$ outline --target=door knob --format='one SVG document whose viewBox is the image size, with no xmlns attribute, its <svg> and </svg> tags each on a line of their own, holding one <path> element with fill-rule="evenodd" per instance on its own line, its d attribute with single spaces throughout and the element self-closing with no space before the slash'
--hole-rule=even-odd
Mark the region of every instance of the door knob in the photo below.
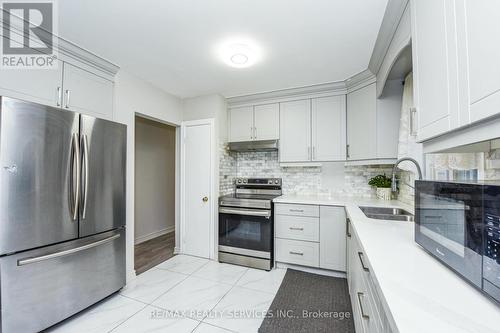
<svg viewBox="0 0 500 333">
<path fill-rule="evenodd" d="M 208 200 L 208 197 L 204 196 L 206 197 L 203 197 L 202 201 L 205 202 L 209 201 Z"/>
</svg>

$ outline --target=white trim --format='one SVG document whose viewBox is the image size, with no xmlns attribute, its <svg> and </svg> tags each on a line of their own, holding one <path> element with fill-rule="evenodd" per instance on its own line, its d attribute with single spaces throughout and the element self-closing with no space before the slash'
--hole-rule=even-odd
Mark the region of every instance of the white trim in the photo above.
<svg viewBox="0 0 500 333">
<path fill-rule="evenodd" d="M 140 236 L 135 238 L 134 244 L 136 245 L 147 241 L 160 236 L 170 233 L 175 231 L 175 226 L 171 226 L 157 231 L 152 232 L 148 234 Z"/>
<path fill-rule="evenodd" d="M 397 160 L 398 159 L 395 158 L 391 159 L 377 159 L 359 160 L 347 161 L 345 162 L 345 166 L 352 166 L 371 165 L 386 165 L 395 164 Z"/>
<path fill-rule="evenodd" d="M 366 69 L 343 81 L 312 85 L 308 86 L 286 89 L 239 96 L 230 97 L 226 99 L 228 108 L 262 105 L 274 103 L 287 102 L 291 101 L 333 96 L 344 95 L 376 82 L 376 77 L 370 70 Z"/>
<path fill-rule="evenodd" d="M 348 94 L 365 87 L 376 82 L 376 78 L 374 74 L 368 69 L 367 69 L 363 71 L 362 71 L 351 77 L 346 80 L 347 94 Z"/>
<path fill-rule="evenodd" d="M 292 269 L 316 274 L 320 275 L 336 277 L 342 278 L 346 278 L 346 272 L 342 272 L 324 269 L 320 268 L 310 267 L 298 265 L 279 262 L 275 262 L 275 268 L 278 269 Z"/>
<path fill-rule="evenodd" d="M 322 163 L 314 162 L 282 162 L 284 163 L 280 163 L 280 167 L 283 168 L 304 167 L 321 167 L 322 165 Z"/>
<path fill-rule="evenodd" d="M 368 68 L 374 73 L 378 73 L 397 29 L 405 9 L 409 3 L 409 0 L 389 0 L 386 9 L 381 26 L 380 27 L 377 38 L 369 63 Z"/>
<path fill-rule="evenodd" d="M 215 130 L 215 118 L 207 118 L 209 119 L 204 119 L 188 121 L 183 121 L 181 124 L 181 142 L 180 175 L 181 173 L 180 182 L 180 229 L 178 249 L 178 253 L 183 253 L 185 229 L 185 200 L 182 199 L 185 192 L 185 147 L 184 143 L 186 130 L 187 126 L 210 125 L 210 144 L 211 148 L 210 159 L 210 173 L 211 177 L 210 182 L 210 196 L 209 200 L 210 214 L 209 236 L 212 235 L 209 239 L 209 245 L 210 249 L 208 258 L 213 260 L 216 258 L 217 238 L 216 228 L 215 224 L 217 211 L 217 199 L 215 184 L 216 186 L 215 177 L 215 156 L 217 156 Z"/>
<path fill-rule="evenodd" d="M 317 97 L 323 97 L 335 95 L 341 95 L 346 93 L 346 86 L 345 81 L 337 81 L 339 82 L 334 82 L 298 87 L 283 89 L 252 94 L 228 97 L 227 99 L 228 108 L 234 107 L 265 104 L 289 101 L 301 99 L 307 99 Z"/>
<path fill-rule="evenodd" d="M 56 51 L 62 55 L 80 62 L 103 72 L 111 79 L 115 76 L 119 69 L 119 66 L 106 59 L 103 58 L 67 40 L 52 34 L 48 31 L 41 29 L 42 34 L 38 36 L 42 41 L 49 40 L 51 35 L 56 40 L 54 44 Z M 16 34 L 25 38 L 25 37 L 32 38 L 29 34 L 26 34 L 22 26 L 11 24 L 8 28 L 11 34 Z M 3 20 L 3 13 L 6 11 L 2 8 L 0 8 L 0 24 L 1 28 L 0 35 L 3 35 L 3 29 L 6 23 Z M 18 17 L 21 21 L 26 22 L 25 18 Z"/>
</svg>

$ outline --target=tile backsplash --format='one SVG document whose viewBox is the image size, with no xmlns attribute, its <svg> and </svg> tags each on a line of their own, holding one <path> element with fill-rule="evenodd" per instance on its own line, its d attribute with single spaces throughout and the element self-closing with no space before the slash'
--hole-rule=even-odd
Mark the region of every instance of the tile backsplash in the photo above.
<svg viewBox="0 0 500 333">
<path fill-rule="evenodd" d="M 343 162 L 333 163 L 325 163 L 320 167 L 280 167 L 277 151 L 265 152 L 229 152 L 221 145 L 220 160 L 220 194 L 222 195 L 233 192 L 233 179 L 237 177 L 244 177 L 283 178 L 283 194 L 316 194 L 345 195 L 371 197 L 375 197 L 375 190 L 367 184 L 369 179 L 375 175 L 382 174 L 390 175 L 393 165 L 373 166 L 345 166 Z"/>
</svg>

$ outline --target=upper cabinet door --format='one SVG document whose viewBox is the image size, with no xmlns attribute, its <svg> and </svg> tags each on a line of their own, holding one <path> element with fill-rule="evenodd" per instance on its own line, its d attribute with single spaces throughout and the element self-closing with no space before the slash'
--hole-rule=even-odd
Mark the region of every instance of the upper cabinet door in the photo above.
<svg viewBox="0 0 500 333">
<path fill-rule="evenodd" d="M 311 160 L 311 116 L 310 99 L 306 100 L 302 100 L 289 102 L 280 103 L 280 162 L 307 162 Z"/>
<path fill-rule="evenodd" d="M 279 139 L 279 103 L 273 103 L 275 104 L 259 105 L 254 107 L 254 140 L 274 140 Z"/>
<path fill-rule="evenodd" d="M 312 148 L 313 146 L 312 157 L 312 161 L 337 161 L 346 159 L 346 98 L 344 94 L 341 96 L 335 96 L 312 99 Z"/>
<path fill-rule="evenodd" d="M 241 107 L 233 108 L 229 110 L 229 142 L 236 142 L 249 141 L 253 140 L 254 136 L 254 120 L 253 105 L 248 107 Z"/>
<path fill-rule="evenodd" d="M 62 81 L 63 65 L 62 61 L 58 61 L 58 67 L 55 69 L 20 69 L 2 70 L 0 76 L 0 95 L 10 97 L 54 107 L 60 107 L 61 103 L 62 89 Z"/>
<path fill-rule="evenodd" d="M 70 110 L 103 118 L 111 119 L 113 110 L 113 82 L 67 63 L 64 63 L 63 90 L 63 107 Z"/>
<path fill-rule="evenodd" d="M 376 93 L 376 84 L 374 83 L 353 92 L 347 94 L 347 132 L 348 154 L 347 159 L 354 160 L 377 159 L 377 116 Z"/>
<path fill-rule="evenodd" d="M 414 85 L 414 99 L 418 117 L 418 140 L 422 141 L 444 133 L 459 126 L 457 67 L 455 24 L 455 13 L 452 0 L 412 0 L 411 5 L 412 38 Z"/>
<path fill-rule="evenodd" d="M 500 34 L 500 1 L 492 0 L 458 0 L 457 5 L 457 27 L 459 39 L 459 50 L 464 60 L 461 64 L 460 71 L 465 73 L 469 70 L 469 82 L 468 86 L 470 91 L 470 121 L 474 122 L 500 113 L 500 68 L 499 64 L 500 54 L 500 45 L 498 41 Z"/>
</svg>

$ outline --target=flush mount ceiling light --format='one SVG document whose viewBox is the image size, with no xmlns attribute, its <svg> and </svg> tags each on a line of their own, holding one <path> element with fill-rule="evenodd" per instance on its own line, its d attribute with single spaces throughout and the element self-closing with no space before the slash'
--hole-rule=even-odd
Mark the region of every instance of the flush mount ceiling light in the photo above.
<svg viewBox="0 0 500 333">
<path fill-rule="evenodd" d="M 229 40 L 222 43 L 217 47 L 217 54 L 220 59 L 226 64 L 232 67 L 237 68 L 244 68 L 249 67 L 253 65 L 260 60 L 261 52 L 257 45 L 251 41 L 246 39 L 241 39 L 237 40 L 233 39 L 234 40 Z"/>
</svg>

